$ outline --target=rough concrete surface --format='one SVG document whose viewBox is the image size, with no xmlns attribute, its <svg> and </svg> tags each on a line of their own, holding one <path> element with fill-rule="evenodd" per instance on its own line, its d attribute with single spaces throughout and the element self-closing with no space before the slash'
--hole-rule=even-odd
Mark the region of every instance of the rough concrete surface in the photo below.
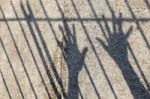
<svg viewBox="0 0 150 99">
<path fill-rule="evenodd" d="M 0 0 L 0 75 L 0 99 L 74 99 L 150 99 L 150 0 Z"/>
</svg>

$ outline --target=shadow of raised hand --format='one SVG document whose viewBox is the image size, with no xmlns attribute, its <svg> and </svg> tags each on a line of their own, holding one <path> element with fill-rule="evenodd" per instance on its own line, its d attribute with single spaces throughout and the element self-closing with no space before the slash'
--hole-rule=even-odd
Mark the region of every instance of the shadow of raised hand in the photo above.
<svg viewBox="0 0 150 99">
<path fill-rule="evenodd" d="M 116 18 L 114 14 L 112 14 L 113 20 L 112 24 L 113 30 L 114 31 L 111 31 L 107 21 L 103 15 L 103 17 L 106 30 L 107 31 L 108 37 L 105 36 L 105 38 L 107 42 L 107 44 L 102 40 L 98 38 L 96 38 L 107 52 L 113 59 L 116 63 L 120 69 L 123 75 L 123 76 L 127 83 L 129 88 L 130 88 L 132 94 L 135 99 L 149 99 L 150 97 L 148 92 L 145 88 L 143 84 L 140 82 L 138 77 L 136 73 L 132 67 L 128 59 L 128 51 L 127 53 L 128 46 L 128 42 L 127 40 L 130 35 L 132 30 L 132 26 L 129 28 L 127 32 L 124 32 L 122 26 L 122 16 L 120 13 L 119 18 Z"/>
<path fill-rule="evenodd" d="M 123 61 L 127 60 L 127 47 L 128 43 L 127 40 L 130 34 L 131 34 L 132 28 L 131 26 L 128 31 L 125 34 L 122 28 L 122 19 L 121 21 L 122 16 L 121 13 L 119 19 L 117 19 L 114 15 L 113 18 L 113 31 L 111 31 L 109 26 L 104 16 L 103 17 L 107 33 L 108 33 L 108 38 L 106 38 L 107 42 L 107 46 L 104 42 L 104 41 L 98 38 L 96 38 L 101 44 L 104 48 L 109 54 L 117 63 L 121 62 L 125 62 Z"/>
<path fill-rule="evenodd" d="M 85 47 L 82 51 L 82 53 L 79 51 L 76 38 L 76 34 L 74 25 L 72 26 L 73 30 L 73 34 L 71 34 L 70 27 L 69 29 L 68 25 L 63 28 L 65 28 L 65 32 L 64 31 L 62 27 L 60 25 L 59 27 L 63 35 L 63 42 L 60 42 L 58 43 L 60 48 L 62 49 L 64 58 L 68 66 L 69 71 L 70 70 L 74 68 L 77 73 L 81 70 L 83 65 L 85 56 L 87 51 L 87 47 Z M 73 65 L 77 65 L 78 66 L 73 66 Z M 66 32 L 66 35 L 65 33 Z"/>
<path fill-rule="evenodd" d="M 64 20 L 63 24 L 64 26 L 64 30 L 60 25 L 59 28 L 61 31 L 63 36 L 63 40 L 61 43 L 56 37 L 56 40 L 58 44 L 58 45 L 61 49 L 63 54 L 64 59 L 68 67 L 69 76 L 68 93 L 68 99 L 78 99 L 78 90 L 79 92 L 78 85 L 78 75 L 82 68 L 84 63 L 85 56 L 87 52 L 87 47 L 85 47 L 82 51 L 81 53 L 80 51 L 77 44 L 76 33 L 74 25 L 72 25 L 73 33 L 71 33 L 70 27 L 68 25 Z"/>
</svg>

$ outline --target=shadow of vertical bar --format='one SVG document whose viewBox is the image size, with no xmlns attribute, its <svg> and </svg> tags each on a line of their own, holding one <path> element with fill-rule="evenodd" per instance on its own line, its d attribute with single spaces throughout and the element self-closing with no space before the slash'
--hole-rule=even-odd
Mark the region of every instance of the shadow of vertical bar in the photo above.
<svg viewBox="0 0 150 99">
<path fill-rule="evenodd" d="M 25 31 L 20 21 L 18 20 L 18 22 L 22 31 L 24 37 L 28 46 L 29 52 L 30 50 L 31 55 L 36 67 L 38 72 L 43 84 L 47 94 L 49 98 L 50 99 L 51 99 L 51 97 L 45 82 L 41 72 L 39 68 L 39 66 L 36 60 L 32 50 L 31 47 L 30 43 L 29 42 L 25 33 Z M 17 18 L 16 18 L 17 20 L 19 18 L 14 6 L 12 2 L 11 3 L 12 7 L 15 14 Z"/>
<path fill-rule="evenodd" d="M 0 40 L 1 43 L 6 56 L 10 67 L 16 82 L 19 89 L 21 95 L 23 99 L 24 99 L 24 96 L 21 88 L 18 80 L 12 65 L 6 50 L 4 45 L 1 39 Z"/>
<path fill-rule="evenodd" d="M 37 39 L 34 31 L 32 26 L 30 22 L 31 21 L 29 15 L 27 15 L 27 12 L 26 12 L 23 4 L 21 2 L 21 8 L 25 17 L 30 31 L 32 35 L 32 37 L 36 46 L 37 49 L 40 57 L 44 66 L 46 72 L 48 77 L 49 77 L 49 80 L 52 87 L 54 91 L 54 92 L 58 99 L 61 99 L 61 95 L 58 90 L 55 84 L 54 80 L 51 75 L 50 71 L 48 67 L 48 63 L 47 65 L 45 58 L 44 60 L 44 55 L 43 55 L 41 47 L 40 48 L 39 43 Z"/>
<path fill-rule="evenodd" d="M 46 54 L 49 61 L 49 63 L 53 71 L 57 81 L 60 86 L 61 89 L 64 97 L 66 97 L 65 89 L 64 89 L 61 78 L 59 76 L 56 68 L 53 61 L 52 60 L 51 56 L 45 41 L 42 35 L 42 33 L 37 22 L 35 21 L 33 22 L 36 29 L 38 33 L 38 37 L 39 36 L 44 49 Z M 30 7 L 29 3 L 27 3 L 28 5 L 29 11 L 33 18 L 34 18 L 34 16 Z"/>
<path fill-rule="evenodd" d="M 3 18 L 5 21 L 5 23 L 11 36 L 15 47 L 20 60 L 26 75 L 29 82 L 31 88 L 36 99 L 38 99 L 37 95 L 34 88 L 28 73 L 28 71 L 27 71 L 24 63 L 22 57 L 20 53 L 17 45 L 11 30 L 8 23 L 6 19 L 3 11 L 1 7 L 0 6 L 1 13 L 2 11 Z"/>
<path fill-rule="evenodd" d="M 144 32 L 141 27 L 138 21 L 137 20 L 137 19 L 133 11 L 132 10 L 132 9 L 128 1 L 129 0 L 124 0 L 124 1 L 127 6 L 127 7 L 129 10 L 134 20 L 137 25 L 137 27 L 139 30 L 148 48 L 150 49 L 150 46 L 146 37 L 144 34 Z"/>
<path fill-rule="evenodd" d="M 65 89 L 64 89 L 61 78 L 60 77 L 58 74 L 58 73 L 53 61 L 52 60 L 51 56 L 45 41 L 42 35 L 42 33 L 37 22 L 35 21 L 37 20 L 33 21 L 33 23 L 37 31 L 38 35 L 39 36 L 43 47 L 49 61 L 49 63 L 52 69 L 58 83 L 60 87 L 64 97 L 66 97 Z M 28 9 L 31 15 L 30 17 L 34 19 L 34 16 L 31 8 L 29 4 L 29 2 L 27 2 Z"/>
<path fill-rule="evenodd" d="M 0 73 L 3 81 L 8 95 L 10 99 L 12 99 L 11 95 L 10 94 L 9 90 L 4 77 L 2 72 L 1 71 L 0 69 Z"/>
<path fill-rule="evenodd" d="M 148 0 L 144 0 L 144 1 L 147 6 L 150 12 L 150 2 Z"/>
</svg>

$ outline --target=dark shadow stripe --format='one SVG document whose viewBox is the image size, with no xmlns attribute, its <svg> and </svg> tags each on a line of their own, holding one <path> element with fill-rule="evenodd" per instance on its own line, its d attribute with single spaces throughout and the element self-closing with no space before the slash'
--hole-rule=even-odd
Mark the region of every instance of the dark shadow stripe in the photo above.
<svg viewBox="0 0 150 99">
<path fill-rule="evenodd" d="M 143 39 L 145 42 L 149 50 L 150 48 L 150 46 L 146 37 L 143 30 L 142 29 L 133 11 L 132 10 L 132 9 L 128 1 L 129 0 L 124 0 L 124 1 L 126 5 L 129 10 L 129 11 L 131 14 L 137 26 L 138 30 L 139 30 L 141 35 L 142 35 Z"/>
<path fill-rule="evenodd" d="M 12 65 L 6 50 L 2 40 L 0 38 L 0 41 L 1 43 L 6 56 L 10 67 L 16 82 L 19 89 L 21 95 L 23 99 L 24 99 L 24 96 L 21 88 L 18 80 Z"/>
<path fill-rule="evenodd" d="M 78 21 L 77 22 L 81 21 L 86 22 L 97 22 L 95 21 L 101 22 L 102 21 L 103 23 L 103 18 L 97 17 L 99 18 L 88 18 L 82 17 L 81 19 L 73 17 L 71 18 L 65 18 L 66 21 L 71 22 L 76 21 L 74 22 Z M 51 17 L 43 18 L 39 18 L 37 17 L 36 19 L 36 17 L 32 20 L 35 20 L 39 22 L 45 22 L 49 21 L 54 22 L 60 22 L 64 19 L 60 18 L 49 18 Z M 26 18 L 22 17 L 21 17 L 17 19 L 15 18 L 7 18 L 5 19 L 9 22 L 10 20 L 10 22 L 17 21 L 26 21 Z M 143 22 L 148 23 L 150 20 L 150 18 L 137 18 L 136 20 L 139 22 Z M 135 19 L 130 18 L 126 17 L 124 17 L 123 19 L 122 17 L 122 21 L 128 22 L 132 23 L 130 22 L 135 22 Z M 110 18 L 106 18 L 106 20 L 112 22 L 112 19 Z M 2 18 L 0 18 L 0 22 L 3 22 L 5 20 Z"/>
<path fill-rule="evenodd" d="M 90 0 L 87 0 L 88 3 L 94 15 L 95 19 L 99 18 L 98 17 L 95 10 L 94 9 L 94 8 Z M 106 39 L 108 42 L 107 37 L 105 31 L 102 27 L 102 24 L 100 22 L 102 21 L 96 21 L 98 25 L 103 33 L 103 35 Z M 104 20 L 103 18 L 102 20 Z M 106 18 L 106 20 L 107 20 L 107 19 Z"/>
<path fill-rule="evenodd" d="M 144 1 L 147 6 L 150 12 L 150 2 L 148 0 L 144 0 Z"/>
<path fill-rule="evenodd" d="M 148 49 L 150 49 L 150 46 L 148 41 L 145 35 L 144 32 L 141 27 L 138 21 L 138 22 L 136 17 L 133 11 L 132 10 L 131 6 L 130 5 L 129 3 L 128 0 L 124 0 L 125 3 L 128 9 L 129 9 L 129 11 L 131 14 L 134 20 L 135 19 L 135 23 L 136 23 L 137 27 L 140 32 L 140 33 L 142 36 L 147 46 Z M 143 77 L 143 79 L 148 89 L 150 89 L 150 86 L 141 68 L 137 64 L 137 66 L 140 72 L 142 77 Z M 130 50 L 131 51 L 131 50 Z M 131 52 L 132 53 L 132 52 Z"/>
<path fill-rule="evenodd" d="M 10 99 L 12 99 L 11 95 L 10 94 L 9 90 L 4 77 L 0 69 L 0 73 L 3 81 L 8 95 Z"/>
<path fill-rule="evenodd" d="M 50 99 L 51 99 L 51 97 L 45 82 L 41 72 L 39 68 L 39 66 L 36 60 L 32 50 L 31 47 L 31 46 L 28 40 L 24 29 L 20 21 L 18 20 L 18 22 L 22 31 L 23 35 L 28 46 L 28 48 L 30 52 L 31 55 L 36 67 L 40 77 L 44 86 L 46 92 L 49 98 Z M 15 14 L 17 18 L 18 19 L 19 18 L 14 6 L 12 2 L 11 3 L 12 7 Z"/>
<path fill-rule="evenodd" d="M 148 82 L 142 69 L 133 51 L 130 45 L 128 44 L 129 51 L 131 52 L 131 56 L 132 55 L 136 65 L 145 83 L 148 88 L 148 90 L 150 90 L 150 86 Z"/>
<path fill-rule="evenodd" d="M 42 33 L 37 22 L 35 21 L 37 20 L 33 21 L 33 23 L 38 33 L 38 35 L 40 39 L 45 52 L 48 59 L 50 65 L 55 76 L 58 83 L 60 87 L 64 97 L 66 98 L 66 93 L 62 83 L 62 81 L 59 75 L 58 74 L 57 70 L 53 62 L 49 51 L 45 41 L 42 35 Z M 34 19 L 34 14 L 33 16 L 32 10 L 29 4 L 30 3 L 26 3 L 28 4 L 28 9 L 30 13 L 32 18 Z M 40 1 L 40 3 L 44 12 L 45 15 L 47 15 L 44 9 L 44 7 L 42 1 Z M 50 22 L 49 25 L 51 25 Z"/>
<path fill-rule="evenodd" d="M 42 52 L 42 48 L 41 48 L 37 39 L 35 33 L 31 24 L 31 22 L 29 16 L 28 14 L 27 16 L 27 14 L 24 7 L 22 3 L 21 4 L 21 8 L 25 17 L 26 17 L 26 20 L 30 31 L 32 35 L 32 37 L 36 46 L 37 49 L 40 57 L 44 66 L 46 72 L 49 79 L 50 83 L 51 84 L 55 94 L 56 95 L 58 99 L 61 99 L 61 95 L 57 89 L 56 84 L 55 86 L 54 79 L 52 77 L 49 69 L 45 59 L 44 60 L 44 56 Z"/>
<path fill-rule="evenodd" d="M 20 53 L 17 45 L 11 30 L 7 21 L 5 18 L 4 12 L 3 11 L 1 7 L 0 8 L 0 9 L 2 13 L 3 17 L 5 21 L 5 23 L 11 36 L 15 47 L 20 60 L 23 68 L 24 70 L 28 80 L 31 88 L 36 99 L 38 99 L 37 95 L 34 88 L 28 73 L 28 71 L 27 71 L 24 63 L 22 57 Z"/>
</svg>

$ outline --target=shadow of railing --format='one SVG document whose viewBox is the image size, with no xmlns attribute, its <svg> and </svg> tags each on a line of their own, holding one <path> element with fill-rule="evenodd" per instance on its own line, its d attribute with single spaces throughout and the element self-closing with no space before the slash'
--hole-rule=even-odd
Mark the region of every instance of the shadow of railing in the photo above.
<svg viewBox="0 0 150 99">
<path fill-rule="evenodd" d="M 128 48 L 136 64 L 145 83 L 148 89 L 150 88 L 143 71 L 131 47 L 127 41 L 127 37 L 129 36 L 132 29 L 130 28 L 126 35 L 122 29 L 122 22 L 135 22 L 148 48 L 150 47 L 147 38 L 144 33 L 139 23 L 140 22 L 149 22 L 150 18 L 144 18 L 138 19 L 134 14 L 127 0 L 125 2 L 133 18 L 117 18 L 108 0 L 105 0 L 108 7 L 112 15 L 112 18 L 98 17 L 90 0 L 87 0 L 89 6 L 94 15 L 94 18 L 82 18 L 79 13 L 76 6 L 74 0 L 70 0 L 73 7 L 78 18 L 69 18 L 65 17 L 63 10 L 61 8 L 58 0 L 56 0 L 56 3 L 61 16 L 60 18 L 52 18 L 48 17 L 48 15 L 44 6 L 42 0 L 39 0 L 43 13 L 44 11 L 45 18 L 36 18 L 34 15 L 28 0 L 27 1 L 27 12 L 21 0 L 21 9 L 23 13 L 24 17 L 22 18 L 19 17 L 13 3 L 11 4 L 16 17 L 17 18 L 6 18 L 2 9 L 1 10 L 3 17 L 0 22 L 5 22 L 11 36 L 18 55 L 30 84 L 30 86 L 36 99 L 38 99 L 37 94 L 34 88 L 27 70 L 24 64 L 22 57 L 15 40 L 9 25 L 7 21 L 15 21 L 19 23 L 22 32 L 33 60 L 35 64 L 40 77 L 44 86 L 46 92 L 49 98 L 51 99 L 51 96 L 38 65 L 32 50 L 24 29 L 20 21 L 25 21 L 27 24 L 32 36 L 35 45 L 49 80 L 50 84 L 52 87 L 55 94 L 58 99 L 64 98 L 73 99 L 79 99 L 79 93 L 81 98 L 84 99 L 78 84 L 78 75 L 82 68 L 85 68 L 85 70 L 93 87 L 98 99 L 102 99 L 101 98 L 99 91 L 94 82 L 91 74 L 87 67 L 86 63 L 84 63 L 84 59 L 88 48 L 84 48 L 82 52 L 79 51 L 78 45 L 76 41 L 76 30 L 74 26 L 70 27 L 68 22 L 76 21 L 80 22 L 81 26 L 92 49 L 96 59 L 104 76 L 106 79 L 110 89 L 115 99 L 118 99 L 117 93 L 115 91 L 110 79 L 107 74 L 103 64 L 102 63 L 95 46 L 87 30 L 87 28 L 84 24 L 84 22 L 91 22 L 93 21 L 97 23 L 101 30 L 108 44 L 109 45 L 105 45 L 103 41 L 99 39 L 97 39 L 117 64 L 119 67 L 130 89 L 132 94 L 136 99 L 140 97 L 144 94 L 146 94 L 145 98 L 149 98 L 150 96 L 147 90 L 144 86 L 139 80 L 137 75 L 133 69 L 128 59 L 128 54 L 127 50 Z M 46 22 L 47 22 L 53 34 L 56 41 L 62 52 L 63 57 L 65 62 L 68 67 L 68 76 L 69 74 L 68 83 L 68 88 L 67 93 L 62 82 L 62 78 L 59 75 L 55 64 L 52 60 L 52 58 L 46 41 L 45 41 L 40 28 L 38 22 Z M 63 26 L 59 26 L 60 31 L 62 32 L 63 40 L 62 42 L 57 39 L 56 33 L 52 24 L 52 21 L 56 22 L 59 21 L 63 23 Z M 3 48 L 9 63 L 17 84 L 22 97 L 24 99 L 24 96 L 21 88 L 8 56 L 5 48 L 1 40 Z M 113 23 L 113 33 L 108 25 L 108 21 Z M 47 63 L 45 57 L 44 59 L 44 53 L 46 54 L 46 58 L 47 58 L 49 63 Z M 57 87 L 56 83 L 60 86 L 61 92 Z M 101 22 L 104 22 L 106 30 L 102 25 Z M 149 8 L 149 4 L 147 0 L 145 0 Z M 115 32 L 117 31 L 116 27 L 118 27 L 119 33 Z M 8 89 L 6 84 L 5 83 L 6 89 Z M 52 71 L 48 68 L 51 67 Z M 72 28 L 73 32 L 70 32 Z M 38 36 L 40 40 L 38 42 Z M 42 49 L 45 49 L 43 53 Z M 9 95 L 9 90 L 7 90 Z M 53 72 L 54 78 L 52 75 Z M 41 48 L 40 43 L 42 46 Z M 29 12 L 29 14 L 26 13 Z M 36 34 L 37 31 L 37 36 Z"/>
<path fill-rule="evenodd" d="M 19 89 L 20 93 L 22 97 L 22 99 L 24 99 L 23 91 L 22 91 L 21 87 L 17 78 L 17 76 L 14 70 L 11 62 L 8 55 L 5 47 L 2 40 L 0 38 L 0 42 L 4 51 L 8 61 L 10 67 L 16 82 Z"/>
<path fill-rule="evenodd" d="M 25 65 L 22 57 L 18 47 L 14 38 L 13 34 L 7 21 L 4 13 L 2 9 L 3 8 L 0 8 L 2 16 L 4 17 L 2 18 L 6 21 L 4 21 L 6 26 L 7 26 L 7 28 L 12 39 L 14 45 L 17 52 L 17 54 L 19 57 L 21 63 L 26 75 L 31 88 L 35 98 L 38 99 L 37 94 L 35 91 L 35 90 L 32 83 L 28 72 Z"/>
<path fill-rule="evenodd" d="M 132 9 L 128 1 L 129 0 L 124 0 L 124 1 L 126 5 L 129 10 L 129 11 L 131 14 L 134 20 L 137 25 L 137 27 L 141 34 L 148 48 L 150 49 L 150 46 L 146 37 L 144 34 L 144 32 L 141 27 L 138 21 L 137 20 L 136 16 L 132 10 Z"/>
<path fill-rule="evenodd" d="M 29 14 L 30 14 L 29 16 L 25 10 L 24 6 L 21 2 L 21 7 L 24 15 L 27 19 L 27 21 L 28 27 L 32 35 L 32 37 L 36 46 L 37 49 L 40 57 L 41 59 L 46 72 L 49 78 L 50 83 L 54 91 L 54 92 L 58 99 L 62 98 L 61 97 L 61 95 L 58 90 L 55 83 L 50 71 L 48 67 L 49 65 L 47 64 L 45 59 L 44 58 L 44 54 L 42 52 L 42 48 L 40 46 L 34 31 L 32 25 L 31 26 L 32 17 L 34 17 L 31 9 L 29 4 L 26 6 L 28 6 Z M 40 31 L 38 26 L 36 22 L 34 22 L 34 25 L 37 31 L 39 36 L 42 41 L 41 41 L 44 47 L 44 49 L 48 55 L 50 54 L 49 53 L 46 46 L 44 39 L 42 38 L 41 31 Z M 51 58 L 50 55 L 48 58 L 51 66 L 53 66 L 52 69 L 56 69 L 55 68 L 53 63 L 52 60 L 49 59 Z M 58 73 L 57 76 L 56 78 L 58 78 Z M 55 71 L 57 70 L 53 70 Z"/>
<path fill-rule="evenodd" d="M 41 72 L 38 64 L 36 60 L 32 50 L 31 47 L 31 46 L 28 40 L 24 29 L 20 21 L 19 20 L 17 21 L 19 24 L 21 29 L 26 42 L 31 55 L 36 67 L 40 77 L 44 86 L 46 92 L 49 98 L 50 99 L 51 99 L 51 97 L 45 82 Z M 12 2 L 11 3 L 12 7 L 17 19 L 19 18 L 19 17 L 14 6 Z"/>
</svg>

